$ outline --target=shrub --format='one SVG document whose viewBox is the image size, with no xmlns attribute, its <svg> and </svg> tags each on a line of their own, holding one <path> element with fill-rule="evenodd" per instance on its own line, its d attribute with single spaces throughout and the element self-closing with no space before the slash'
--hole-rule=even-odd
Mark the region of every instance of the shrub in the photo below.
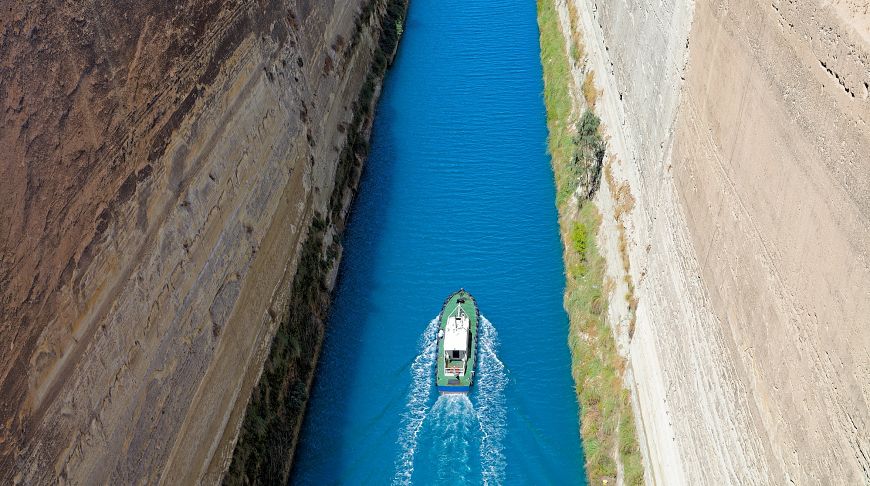
<svg viewBox="0 0 870 486">
<path fill-rule="evenodd" d="M 594 112 L 587 109 L 576 126 L 576 135 L 573 140 L 574 144 L 574 153 L 570 167 L 571 172 L 576 182 L 583 190 L 582 195 L 584 199 L 591 199 L 597 191 L 600 185 L 603 162 L 606 149 L 606 145 L 599 132 L 600 120 Z"/>
<path fill-rule="evenodd" d="M 586 252 L 588 240 L 588 233 L 585 226 L 575 221 L 571 233 L 571 239 L 574 249 L 578 254 L 582 260 L 586 261 Z"/>
</svg>

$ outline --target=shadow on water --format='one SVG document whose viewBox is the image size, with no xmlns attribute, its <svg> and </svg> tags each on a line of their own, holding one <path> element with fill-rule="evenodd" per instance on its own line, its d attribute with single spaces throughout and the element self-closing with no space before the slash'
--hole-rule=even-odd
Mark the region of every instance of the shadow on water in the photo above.
<svg viewBox="0 0 870 486">
<path fill-rule="evenodd" d="M 362 344 L 360 336 L 366 334 L 361 326 L 376 324 L 366 317 L 382 305 L 378 295 L 361 286 L 360 282 L 372 282 L 377 268 L 376 255 L 387 253 L 389 243 L 386 239 L 373 237 L 371 232 L 358 218 L 365 219 L 381 205 L 389 205 L 395 189 L 391 176 L 395 159 L 391 141 L 395 136 L 390 107 L 382 104 L 377 108 L 372 137 L 378 139 L 378 146 L 373 146 L 362 173 L 357 197 L 352 205 L 343 241 L 344 252 L 333 295 L 342 295 L 344 299 L 334 300 L 327 321 L 326 331 L 307 409 L 328 410 L 328 415 L 305 413 L 301 435 L 307 430 L 351 430 L 363 426 L 354 417 L 345 398 L 330 393 L 335 390 L 347 390 L 359 381 L 365 358 L 360 351 Z M 290 477 L 292 484 L 308 482 L 304 471 L 299 471 L 297 466 L 300 462 L 321 467 L 334 467 L 337 472 L 348 467 L 340 434 L 318 433 L 319 447 L 316 456 L 310 448 L 298 447 Z M 389 84 L 389 71 L 383 85 Z M 396 395 L 394 402 L 399 401 L 402 396 Z"/>
</svg>

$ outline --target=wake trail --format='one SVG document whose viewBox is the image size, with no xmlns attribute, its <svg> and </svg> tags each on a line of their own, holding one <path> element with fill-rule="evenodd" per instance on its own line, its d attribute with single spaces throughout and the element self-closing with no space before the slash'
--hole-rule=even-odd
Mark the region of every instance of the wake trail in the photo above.
<svg viewBox="0 0 870 486">
<path fill-rule="evenodd" d="M 471 463 L 470 452 L 473 435 L 472 431 L 477 420 L 473 406 L 467 395 L 463 394 L 447 394 L 439 397 L 430 413 L 432 434 L 437 448 L 438 461 L 437 466 L 437 476 L 439 484 L 450 484 L 455 482 L 455 478 L 469 477 L 471 473 Z"/>
<path fill-rule="evenodd" d="M 437 464 L 432 465 L 439 481 L 449 483 L 454 477 L 470 477 L 473 473 L 471 451 L 475 447 L 479 447 L 480 472 L 482 484 L 502 484 L 505 480 L 504 440 L 506 429 L 506 400 L 504 391 L 508 380 L 505 367 L 497 355 L 499 344 L 496 328 L 485 317 L 481 317 L 478 345 L 478 362 L 472 402 L 466 394 L 442 394 L 430 408 L 435 391 L 433 375 L 437 352 L 437 341 L 434 337 L 438 327 L 438 319 L 432 319 L 419 339 L 419 353 L 411 365 L 412 378 L 400 427 L 399 439 L 400 451 L 396 461 L 393 484 L 411 485 L 415 466 L 414 461 L 422 431 L 425 427 L 425 445 L 431 440 L 436 452 Z M 479 429 L 479 438 L 477 433 L 473 429 Z"/>
<path fill-rule="evenodd" d="M 489 320 L 482 316 L 481 321 L 479 347 L 480 355 L 477 374 L 479 378 L 477 384 L 477 417 L 481 433 L 480 450 L 482 480 L 484 484 L 500 484 L 504 482 L 505 462 L 503 441 L 506 429 L 506 401 L 504 391 L 507 381 L 505 366 L 497 356 L 499 344 L 497 331 Z"/>
<path fill-rule="evenodd" d="M 418 436 L 429 411 L 428 405 L 434 388 L 433 372 L 437 351 L 437 341 L 435 337 L 439 323 L 437 317 L 430 321 L 420 338 L 418 344 L 420 352 L 411 365 L 412 380 L 407 398 L 407 403 L 402 417 L 399 440 L 400 454 L 397 460 L 393 484 L 410 484 L 414 468 L 414 454 L 417 447 Z"/>
</svg>

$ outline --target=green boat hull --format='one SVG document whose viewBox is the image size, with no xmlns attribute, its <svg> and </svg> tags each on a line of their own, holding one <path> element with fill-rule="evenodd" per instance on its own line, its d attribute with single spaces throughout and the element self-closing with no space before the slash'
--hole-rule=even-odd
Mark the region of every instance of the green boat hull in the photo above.
<svg viewBox="0 0 870 486">
<path fill-rule="evenodd" d="M 446 299 L 439 316 L 438 352 L 437 359 L 436 385 L 439 393 L 468 393 L 473 385 L 477 355 L 480 314 L 475 300 L 465 289 L 461 289 Z M 468 352 L 468 358 L 464 364 L 460 361 L 453 361 L 449 363 L 445 358 L 445 344 L 444 333 L 450 316 L 456 311 L 459 305 L 469 318 L 470 345 Z M 460 367 L 464 368 L 464 372 L 457 376 L 453 373 L 448 373 L 448 367 L 454 369 Z"/>
</svg>

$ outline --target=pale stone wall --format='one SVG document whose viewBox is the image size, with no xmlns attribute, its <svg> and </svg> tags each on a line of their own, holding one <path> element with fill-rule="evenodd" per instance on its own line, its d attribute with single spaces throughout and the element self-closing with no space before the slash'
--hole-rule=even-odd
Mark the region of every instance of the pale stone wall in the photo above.
<svg viewBox="0 0 870 486">
<path fill-rule="evenodd" d="M 629 374 L 650 484 L 853 484 L 870 482 L 870 332 L 870 292 L 868 179 L 870 175 L 870 112 L 867 14 L 851 3 L 727 1 L 602 2 L 578 0 L 591 67 L 604 94 L 599 106 L 617 161 L 612 165 L 616 179 L 628 181 L 638 203 L 627 221 L 632 274 L 639 303 L 635 336 L 627 347 L 631 365 Z M 613 214 L 605 214 L 603 251 L 617 257 Z M 603 186 L 598 205 L 612 212 L 609 190 Z M 626 319 L 614 305 L 616 323 Z M 617 325 L 618 337 L 627 340 L 623 327 Z"/>
</svg>

